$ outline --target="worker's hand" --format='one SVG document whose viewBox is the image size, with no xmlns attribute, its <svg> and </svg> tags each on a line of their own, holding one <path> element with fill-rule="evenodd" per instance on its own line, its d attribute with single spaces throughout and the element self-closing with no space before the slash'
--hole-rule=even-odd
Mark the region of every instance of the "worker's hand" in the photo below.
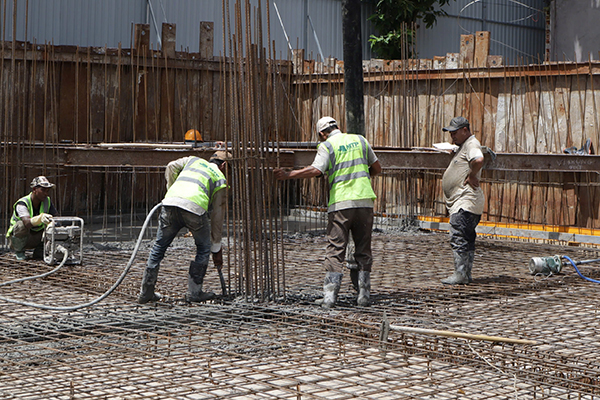
<svg viewBox="0 0 600 400">
<path fill-rule="evenodd" d="M 274 169 L 274 175 L 276 180 L 285 180 L 289 178 L 289 171 L 287 171 L 277 168 L 279 169 Z"/>
<path fill-rule="evenodd" d="M 464 183 L 469 185 L 474 188 L 476 188 L 480 186 L 480 181 L 477 177 L 473 177 L 469 175 L 468 175 Z"/>
<path fill-rule="evenodd" d="M 39 226 L 43 224 L 45 225 L 49 224 L 52 220 L 52 214 L 43 213 L 39 215 L 34 217 L 30 219 L 32 226 Z"/>
<path fill-rule="evenodd" d="M 213 262 L 216 267 L 222 267 L 223 263 L 223 252 L 221 248 L 218 252 L 213 252 L 212 254 Z"/>
</svg>

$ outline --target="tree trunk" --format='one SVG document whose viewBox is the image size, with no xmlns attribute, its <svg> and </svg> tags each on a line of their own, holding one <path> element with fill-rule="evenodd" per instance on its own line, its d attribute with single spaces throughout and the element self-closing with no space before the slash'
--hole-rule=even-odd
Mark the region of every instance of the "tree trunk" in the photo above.
<svg viewBox="0 0 600 400">
<path fill-rule="evenodd" d="M 344 71 L 344 77 L 346 120 L 346 132 L 365 135 L 364 128 L 364 96 L 362 58 L 361 21 L 361 7 L 360 0 L 343 0 L 342 6 Z"/>
</svg>

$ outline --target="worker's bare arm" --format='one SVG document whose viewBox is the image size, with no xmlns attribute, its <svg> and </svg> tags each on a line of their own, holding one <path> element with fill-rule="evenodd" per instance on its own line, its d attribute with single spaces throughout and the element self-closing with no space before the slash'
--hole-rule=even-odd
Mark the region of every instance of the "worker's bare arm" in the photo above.
<svg viewBox="0 0 600 400">
<path fill-rule="evenodd" d="M 478 173 L 483 168 L 484 160 L 483 156 L 478 158 L 472 159 L 469 163 L 470 168 L 470 172 L 465 181 L 465 184 L 468 184 L 475 188 L 480 186 L 480 182 L 478 178 Z"/>
<path fill-rule="evenodd" d="M 371 177 L 373 177 L 381 173 L 382 169 L 381 165 L 380 165 L 379 161 L 374 162 L 369 168 L 369 173 Z"/>
<path fill-rule="evenodd" d="M 313 166 L 308 166 L 299 170 L 288 171 L 281 169 L 275 169 L 274 171 L 275 179 L 278 180 L 299 179 L 315 177 L 321 175 L 321 171 Z"/>
</svg>

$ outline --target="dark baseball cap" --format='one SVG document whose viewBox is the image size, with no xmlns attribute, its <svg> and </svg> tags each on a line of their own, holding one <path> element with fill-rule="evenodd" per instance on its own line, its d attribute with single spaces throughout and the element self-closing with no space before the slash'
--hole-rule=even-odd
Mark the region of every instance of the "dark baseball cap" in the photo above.
<svg viewBox="0 0 600 400">
<path fill-rule="evenodd" d="M 449 126 L 443 128 L 443 131 L 447 131 L 452 132 L 465 127 L 469 127 L 469 121 L 465 118 L 461 116 L 460 116 L 453 118 L 450 123 Z"/>
</svg>

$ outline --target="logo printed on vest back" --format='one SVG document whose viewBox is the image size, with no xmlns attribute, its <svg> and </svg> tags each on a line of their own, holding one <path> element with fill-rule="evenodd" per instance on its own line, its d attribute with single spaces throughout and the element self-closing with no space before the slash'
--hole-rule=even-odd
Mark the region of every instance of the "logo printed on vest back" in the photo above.
<svg viewBox="0 0 600 400">
<path fill-rule="evenodd" d="M 358 142 L 354 142 L 349 144 L 339 146 L 338 149 L 339 152 L 346 152 L 359 146 L 361 144 Z"/>
</svg>

